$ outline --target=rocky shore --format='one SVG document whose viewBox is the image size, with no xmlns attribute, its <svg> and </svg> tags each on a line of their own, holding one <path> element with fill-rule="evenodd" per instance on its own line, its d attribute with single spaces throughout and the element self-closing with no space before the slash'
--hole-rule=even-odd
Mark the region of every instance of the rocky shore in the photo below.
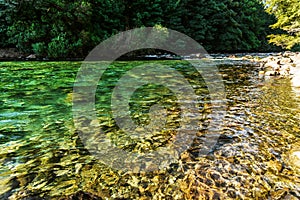
<svg viewBox="0 0 300 200">
<path fill-rule="evenodd" d="M 295 92 L 296 96 L 300 97 L 300 52 L 285 52 L 277 55 L 271 55 L 262 59 L 258 60 L 260 67 L 259 78 L 264 79 L 269 79 L 273 77 L 276 78 L 285 78 L 290 79 L 292 90 Z"/>
<path fill-rule="evenodd" d="M 286 53 L 281 53 L 275 56 L 269 56 L 259 60 L 262 71 L 261 70 L 260 75 L 269 76 L 273 76 L 288 77 L 292 75 L 295 75 L 295 73 L 298 73 L 300 66 L 300 53 L 298 52 L 292 53 L 294 52 L 284 52 Z"/>
<path fill-rule="evenodd" d="M 211 54 L 207 57 L 212 60 L 218 64 L 237 65 L 245 65 L 245 64 L 254 66 L 259 67 L 259 72 L 258 77 L 264 79 L 268 79 L 272 77 L 277 78 L 287 78 L 291 79 L 292 85 L 294 87 L 300 87 L 300 52 L 290 52 L 286 52 L 272 53 L 266 53 L 232 54 Z"/>
<path fill-rule="evenodd" d="M 63 60 L 70 61 L 75 61 L 84 60 L 84 58 L 58 58 L 52 59 L 45 57 L 38 57 L 37 55 L 33 54 L 26 53 L 22 52 L 15 48 L 0 48 L 0 61 L 59 61 Z"/>
<path fill-rule="evenodd" d="M 268 78 L 272 76 L 277 77 L 290 77 L 293 83 L 296 87 L 300 87 L 300 79 L 298 82 L 296 77 L 300 77 L 300 52 L 280 52 L 278 53 L 246 53 L 224 54 L 209 54 L 205 56 L 206 58 L 214 61 L 218 65 L 252 65 L 260 67 L 259 76 L 261 78 Z M 45 58 L 40 58 L 33 54 L 29 54 L 23 53 L 19 51 L 15 48 L 7 48 L 5 49 L 0 49 L 0 61 L 19 61 L 34 60 L 47 61 L 51 59 Z M 140 57 L 135 58 L 131 58 L 131 60 L 139 59 L 144 60 L 162 60 L 169 59 L 167 60 L 190 59 L 199 59 L 203 58 L 203 55 L 192 55 L 181 58 L 173 55 L 166 54 L 164 55 L 147 55 Z M 84 60 L 84 58 L 68 58 L 62 60 L 77 60 Z"/>
<path fill-rule="evenodd" d="M 281 78 L 290 79 L 291 84 L 292 88 L 296 95 L 300 97 L 300 52 L 290 52 L 286 52 L 272 53 L 261 53 L 239 54 L 211 54 L 210 58 L 218 64 L 223 64 L 244 65 L 242 64 L 252 65 L 259 68 L 258 77 L 265 80 L 276 78 Z"/>
<path fill-rule="evenodd" d="M 5 49 L 0 49 L 0 61 L 13 60 L 18 60 L 24 58 L 25 58 L 30 55 L 28 55 L 24 53 L 22 53 L 15 48 L 3 48 Z"/>
</svg>

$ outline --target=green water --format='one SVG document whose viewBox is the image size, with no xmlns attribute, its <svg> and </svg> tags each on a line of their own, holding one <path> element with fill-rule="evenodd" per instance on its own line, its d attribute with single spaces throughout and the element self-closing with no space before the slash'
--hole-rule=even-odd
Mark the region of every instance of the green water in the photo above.
<svg viewBox="0 0 300 200">
<path fill-rule="evenodd" d="M 290 157 L 292 152 L 300 150 L 299 99 L 293 92 L 289 80 L 282 79 L 258 80 L 258 69 L 252 66 L 228 65 L 218 67 L 226 90 L 226 115 L 221 124 L 220 138 L 207 156 L 198 156 L 199 149 L 205 147 L 204 138 L 210 120 L 211 106 L 207 88 L 200 75 L 184 61 L 155 61 L 172 67 L 182 73 L 193 87 L 198 98 L 197 106 L 203 115 L 198 132 L 191 147 L 182 153 L 179 161 L 166 168 L 147 173 L 142 172 L 138 173 L 125 172 L 111 168 L 93 157 L 84 146 L 73 123 L 72 112 L 72 94 L 74 81 L 81 63 L 77 62 L 0 62 L 0 199 L 202 199 L 300 199 L 300 187 L 299 170 Z M 105 72 L 98 86 L 96 96 L 96 108 L 101 127 L 113 143 L 127 151 L 142 152 L 154 150 L 159 146 L 167 145 L 177 133 L 166 130 L 146 140 L 133 140 L 120 131 L 114 121 L 110 109 L 110 99 L 112 90 L 120 77 L 128 70 L 146 62 L 116 62 Z M 166 125 L 171 129 L 179 126 L 180 118 L 180 110 L 176 101 L 176 97 L 169 89 L 150 83 L 138 89 L 131 98 L 131 116 L 137 124 L 149 124 L 151 120 L 148 114 L 150 106 L 160 101 L 169 112 Z"/>
</svg>

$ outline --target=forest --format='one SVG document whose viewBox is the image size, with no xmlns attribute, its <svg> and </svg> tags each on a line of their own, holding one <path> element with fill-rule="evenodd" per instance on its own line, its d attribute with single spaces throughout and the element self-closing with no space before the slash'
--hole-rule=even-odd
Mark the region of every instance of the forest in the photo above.
<svg viewBox="0 0 300 200">
<path fill-rule="evenodd" d="M 273 0 L 262 1 L 258 0 L 154 0 L 149 1 L 141 0 L 132 1 L 126 0 L 76 0 L 72 1 L 64 0 L 0 0 L 0 48 L 16 48 L 20 51 L 34 54 L 40 57 L 56 58 L 77 57 L 84 57 L 97 45 L 102 41 L 119 32 L 140 27 L 148 27 L 158 25 L 184 33 L 199 42 L 209 53 L 232 52 L 262 52 L 281 51 L 285 49 L 297 50 L 298 39 L 293 38 L 299 33 L 299 23 L 287 23 L 288 19 L 294 22 L 298 17 L 298 2 L 294 0 L 285 1 Z"/>
</svg>

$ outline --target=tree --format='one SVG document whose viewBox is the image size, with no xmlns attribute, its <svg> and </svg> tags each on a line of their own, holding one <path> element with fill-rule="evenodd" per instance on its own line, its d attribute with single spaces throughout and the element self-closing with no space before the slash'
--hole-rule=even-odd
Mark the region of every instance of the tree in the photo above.
<svg viewBox="0 0 300 200">
<path fill-rule="evenodd" d="M 8 43 L 4 41 L 7 41 L 7 36 L 6 34 L 8 25 L 7 24 L 5 19 L 4 10 L 8 9 L 7 8 L 5 4 L 0 4 L 0 46 L 5 47 L 7 44 Z"/>
<path fill-rule="evenodd" d="M 299 0 L 266 0 L 265 4 L 267 12 L 274 15 L 276 17 L 277 21 L 276 23 L 271 26 L 271 27 L 275 29 L 277 28 L 281 29 L 286 33 L 280 34 L 273 34 L 269 35 L 270 41 L 272 43 L 278 46 L 281 46 L 287 49 L 290 49 L 297 44 L 300 44 L 300 5 Z"/>
<path fill-rule="evenodd" d="M 270 16 L 265 12 L 260 0 L 141 0 L 132 1 L 128 0 L 75 0 L 71 1 L 65 0 L 0 0 L 0 47 L 13 46 L 24 52 L 37 54 L 39 56 L 53 58 L 80 57 L 85 57 L 91 49 L 107 38 L 116 33 L 134 28 L 160 25 L 183 33 L 191 37 L 201 44 L 206 49 L 211 52 L 217 52 L 256 51 L 270 48 L 265 37 L 269 32 Z M 178 44 L 182 45 L 179 40 Z"/>
<path fill-rule="evenodd" d="M 270 23 L 268 16 L 259 0 L 186 0 L 183 7 L 187 10 L 182 10 L 186 13 L 182 15 L 184 20 L 183 21 L 184 28 L 182 31 L 202 44 L 207 50 L 215 52 L 242 51 L 255 51 L 260 50 L 261 45 L 267 43 L 265 38 L 267 35 L 268 26 Z"/>
</svg>

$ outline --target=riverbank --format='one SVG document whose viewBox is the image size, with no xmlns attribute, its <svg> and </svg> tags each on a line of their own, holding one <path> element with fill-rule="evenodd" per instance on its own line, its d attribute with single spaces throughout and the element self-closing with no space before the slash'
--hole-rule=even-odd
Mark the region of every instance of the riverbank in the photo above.
<svg viewBox="0 0 300 200">
<path fill-rule="evenodd" d="M 83 58 L 57 58 L 53 59 L 45 57 L 38 57 L 38 56 L 34 54 L 26 53 L 19 51 L 15 48 L 0 48 L 0 62 L 3 61 L 81 61 L 85 59 Z"/>
<path fill-rule="evenodd" d="M 30 55 L 28 55 L 19 51 L 15 48 L 3 48 L 1 49 L 0 47 L 0 61 L 17 60 L 24 58 L 25 58 Z"/>
<path fill-rule="evenodd" d="M 84 58 L 59 58 L 53 59 L 45 57 L 38 57 L 38 56 L 34 54 L 24 53 L 19 51 L 15 48 L 4 48 L 0 49 L 0 61 L 36 61 L 34 60 L 41 61 L 57 61 L 61 60 L 72 61 L 72 60 L 77 61 L 84 60 Z M 281 54 L 282 53 L 271 52 L 269 53 L 233 53 L 228 54 L 218 53 L 208 54 L 207 57 L 218 61 L 226 60 L 230 60 L 234 62 L 241 61 L 247 62 L 248 61 L 256 61 L 257 59 L 261 59 L 265 57 L 272 56 L 276 56 Z M 145 55 L 132 58 L 127 57 L 125 58 L 121 58 L 122 61 L 122 59 L 130 61 L 131 60 L 167 60 L 190 59 L 196 59 L 200 58 L 196 55 L 192 55 L 181 58 L 180 57 L 168 54 L 164 54 L 162 55 Z"/>
</svg>

